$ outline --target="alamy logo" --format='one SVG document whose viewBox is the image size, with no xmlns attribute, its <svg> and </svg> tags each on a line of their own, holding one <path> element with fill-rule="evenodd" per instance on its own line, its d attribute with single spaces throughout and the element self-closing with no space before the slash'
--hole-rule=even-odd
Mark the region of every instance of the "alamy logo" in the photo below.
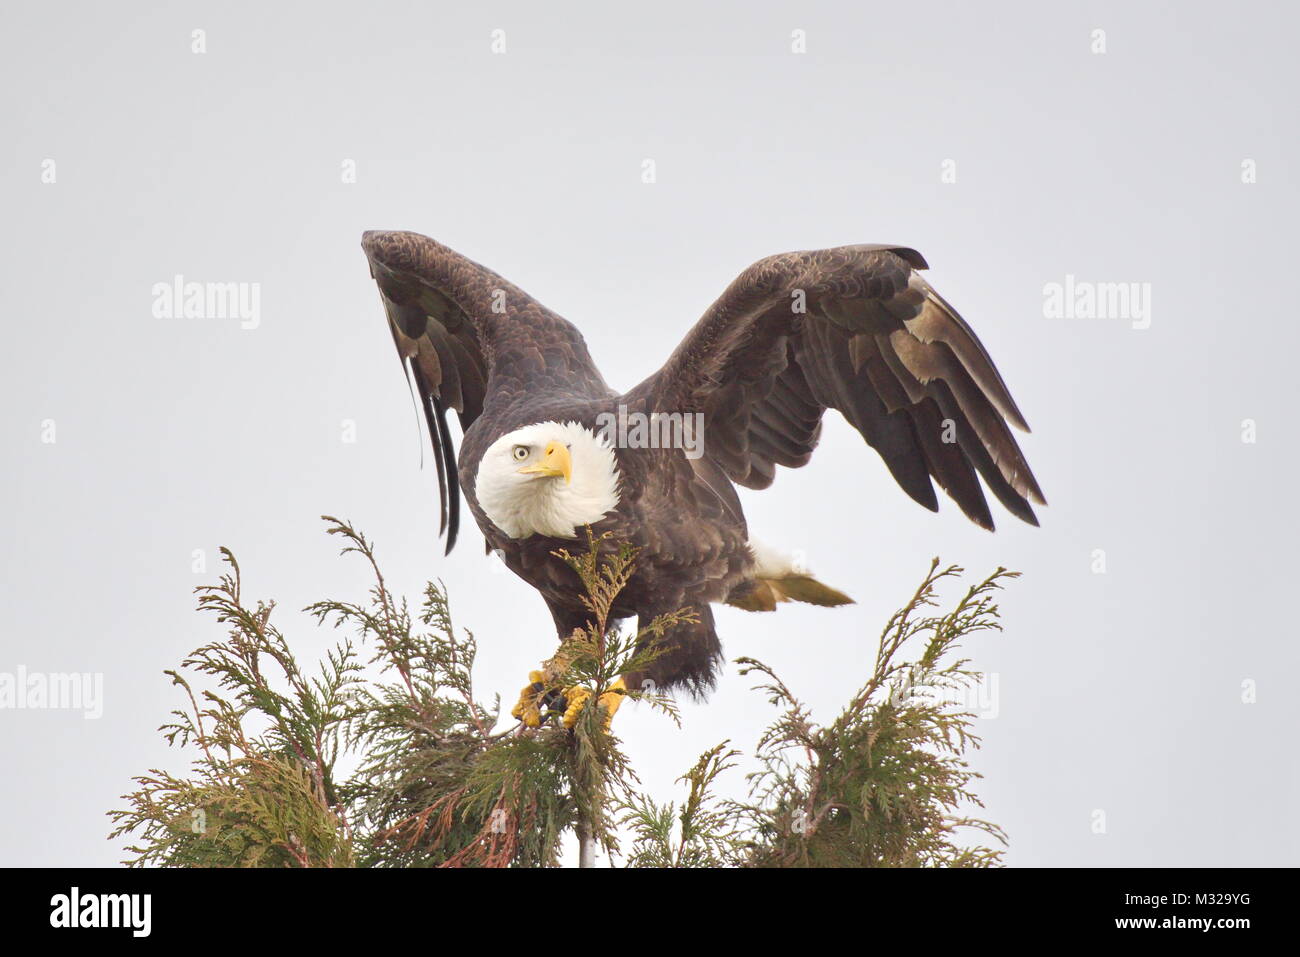
<svg viewBox="0 0 1300 957">
<path fill-rule="evenodd" d="M 1050 319 L 1127 319 L 1132 321 L 1132 328 L 1142 330 L 1149 328 L 1151 323 L 1151 284 L 1135 282 L 1098 282 L 1077 280 L 1073 274 L 1067 274 L 1064 283 L 1050 282 L 1043 286 L 1043 315 Z"/>
<path fill-rule="evenodd" d="M 624 449 L 661 448 L 682 449 L 688 459 L 699 459 L 703 454 L 703 413 L 629 412 L 626 405 L 619 404 L 617 413 L 605 412 L 595 416 L 599 436 L 612 447 Z"/>
<path fill-rule="evenodd" d="M 51 899 L 50 926 L 56 928 L 131 928 L 134 937 L 148 937 L 151 932 L 151 894 L 82 894 L 75 885 L 68 894 L 56 894 Z"/>
<path fill-rule="evenodd" d="M 924 706 L 953 707 L 983 719 L 996 719 L 1000 713 L 999 694 L 999 674 L 995 672 L 974 674 L 975 680 L 964 685 L 951 685 L 939 683 L 929 683 L 919 679 L 915 666 L 904 672 L 890 691 L 889 700 L 896 707 L 920 707 Z"/>
<path fill-rule="evenodd" d="M 238 319 L 242 329 L 256 329 L 260 324 L 260 282 L 208 282 L 186 281 L 182 274 L 176 274 L 172 281 L 155 283 L 151 290 L 153 297 L 152 314 L 158 318 Z"/>
<path fill-rule="evenodd" d="M 100 719 L 103 713 L 103 673 L 53 673 L 29 672 L 25 666 L 19 665 L 15 672 L 0 672 L 0 710 L 81 710 L 85 719 Z"/>
</svg>

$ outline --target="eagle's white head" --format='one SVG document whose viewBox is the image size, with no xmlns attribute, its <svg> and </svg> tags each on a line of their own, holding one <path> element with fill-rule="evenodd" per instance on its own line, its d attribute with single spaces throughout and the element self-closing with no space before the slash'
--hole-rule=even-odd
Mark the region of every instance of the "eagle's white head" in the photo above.
<svg viewBox="0 0 1300 957">
<path fill-rule="evenodd" d="M 573 539 L 584 525 L 596 523 L 619 504 L 619 475 L 614 451 L 607 440 L 577 423 L 547 421 L 520 428 L 499 438 L 484 452 L 475 477 L 475 497 L 488 518 L 510 538 L 521 539 L 536 534 Z"/>
</svg>

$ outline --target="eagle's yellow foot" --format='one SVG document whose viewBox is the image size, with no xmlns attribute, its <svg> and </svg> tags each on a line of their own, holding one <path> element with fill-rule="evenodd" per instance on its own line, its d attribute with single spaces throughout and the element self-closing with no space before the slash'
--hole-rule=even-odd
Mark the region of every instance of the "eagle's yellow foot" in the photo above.
<svg viewBox="0 0 1300 957">
<path fill-rule="evenodd" d="M 563 718 L 563 722 L 566 728 L 573 728 L 592 693 L 590 689 L 583 687 L 573 687 L 565 690 L 564 694 L 567 705 Z M 600 696 L 597 703 L 606 711 L 604 726 L 606 732 L 610 729 L 613 717 L 625 697 L 626 687 L 625 681 L 621 677 L 611 685 L 609 690 Z"/>
<path fill-rule="evenodd" d="M 535 728 L 541 726 L 543 714 L 542 710 L 543 700 L 548 693 L 544 683 L 545 675 L 540 671 L 531 671 L 528 676 L 530 683 L 521 690 L 518 701 L 511 711 L 511 715 L 522 722 L 526 727 Z"/>
</svg>

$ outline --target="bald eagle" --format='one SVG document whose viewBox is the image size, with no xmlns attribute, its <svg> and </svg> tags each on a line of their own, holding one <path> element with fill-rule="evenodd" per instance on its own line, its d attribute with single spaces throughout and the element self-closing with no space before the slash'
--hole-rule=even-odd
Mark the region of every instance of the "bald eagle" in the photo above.
<svg viewBox="0 0 1300 957">
<path fill-rule="evenodd" d="M 995 526 L 979 480 L 1012 515 L 1037 525 L 1031 502 L 1046 502 L 1007 423 L 1029 430 L 994 364 L 968 325 L 918 272 L 928 266 L 918 251 L 893 245 L 858 245 L 769 256 L 746 268 L 708 309 L 659 370 L 623 394 L 605 384 L 578 329 L 500 276 L 430 238 L 411 232 L 369 231 L 362 240 L 400 358 L 420 397 L 438 473 L 442 528 L 449 553 L 458 535 L 461 494 L 491 550 L 544 597 L 561 639 L 587 624 L 577 574 L 554 553 L 590 529 L 638 549 L 634 576 L 612 610 L 617 619 L 637 617 L 643 627 L 660 615 L 689 610 L 694 618 L 656 639 L 657 655 L 641 674 L 623 676 L 630 688 L 686 689 L 700 697 L 714 685 L 723 655 L 710 606 L 720 602 L 763 611 L 791 599 L 831 606 L 850 601 L 780 553 L 755 544 L 734 486 L 766 489 L 780 466 L 797 469 L 810 461 L 826 410 L 835 408 L 879 454 L 896 481 L 915 502 L 937 511 L 936 481 L 971 520 L 990 531 Z M 463 436 L 458 459 L 445 415 L 457 412 Z M 698 425 L 698 434 L 654 429 L 663 421 Z M 662 431 L 680 441 L 652 441 Z"/>
</svg>

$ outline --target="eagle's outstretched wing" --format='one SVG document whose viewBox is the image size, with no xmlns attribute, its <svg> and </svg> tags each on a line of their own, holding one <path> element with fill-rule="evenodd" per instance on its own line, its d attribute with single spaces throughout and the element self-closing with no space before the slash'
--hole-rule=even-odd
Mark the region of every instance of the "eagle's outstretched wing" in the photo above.
<svg viewBox="0 0 1300 957">
<path fill-rule="evenodd" d="M 379 288 L 399 357 L 418 391 L 437 465 L 442 527 L 449 553 L 458 535 L 461 492 L 454 445 L 446 420 L 447 409 L 457 411 L 463 434 L 481 415 L 490 390 L 500 407 L 542 389 L 572 396 L 601 396 L 611 394 L 592 361 L 579 330 L 499 275 L 425 235 L 404 231 L 369 231 L 363 234 L 362 245 Z"/>
<path fill-rule="evenodd" d="M 628 393 L 627 404 L 663 412 L 703 412 L 705 451 L 733 481 L 750 488 L 765 488 L 773 481 L 776 464 L 796 469 L 807 462 L 818 440 L 824 411 L 839 410 L 881 456 L 900 486 L 921 505 L 938 510 L 931 476 L 975 523 L 992 530 L 993 520 L 976 474 L 1014 515 L 1037 525 L 1030 502 L 1046 502 L 1006 422 L 1029 430 L 990 357 L 966 323 L 916 271 L 928 267 L 918 252 L 902 247 L 863 245 L 769 256 L 743 271 L 697 323 L 660 371 Z"/>
<path fill-rule="evenodd" d="M 361 243 L 370 264 L 371 275 L 378 284 L 396 348 L 409 379 L 413 377 L 427 425 L 437 470 L 440 498 L 440 533 L 446 533 L 449 553 L 458 534 L 460 494 L 453 443 L 447 426 L 446 413 L 449 408 L 458 412 L 462 429 L 468 428 L 482 411 L 487 385 L 487 364 L 473 319 L 466 306 L 472 310 L 479 301 L 482 288 L 491 288 L 493 274 L 418 233 L 367 231 Z"/>
</svg>

